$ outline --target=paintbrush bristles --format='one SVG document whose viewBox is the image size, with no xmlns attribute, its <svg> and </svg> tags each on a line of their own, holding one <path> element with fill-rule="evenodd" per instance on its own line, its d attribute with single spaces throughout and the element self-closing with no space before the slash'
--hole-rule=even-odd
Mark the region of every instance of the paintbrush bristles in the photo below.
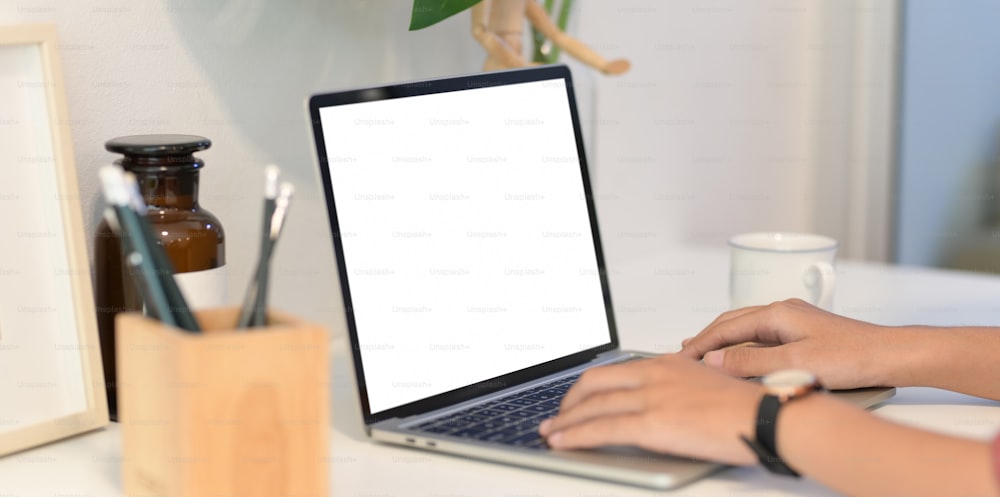
<svg viewBox="0 0 1000 497">
<path fill-rule="evenodd" d="M 280 234 L 287 214 L 287 210 L 290 204 L 291 199 L 294 194 L 294 187 L 291 183 L 283 182 L 280 188 L 280 192 L 275 200 L 275 209 L 271 219 L 270 233 L 269 233 L 271 240 L 276 240 Z"/>
<path fill-rule="evenodd" d="M 101 182 L 103 194 L 105 199 L 108 204 L 118 206 L 124 206 L 129 204 L 130 196 L 123 175 L 123 170 L 115 166 L 104 166 L 99 169 L 99 178 Z"/>
<path fill-rule="evenodd" d="M 265 188 L 264 195 L 266 199 L 274 199 L 278 194 L 278 182 L 280 174 L 280 170 L 277 166 L 272 164 L 265 167 Z"/>
<path fill-rule="evenodd" d="M 129 197 L 129 204 L 131 208 L 141 215 L 145 215 L 147 211 L 147 206 L 141 194 L 136 176 L 131 172 L 124 172 L 122 176 L 126 186 Z"/>
</svg>

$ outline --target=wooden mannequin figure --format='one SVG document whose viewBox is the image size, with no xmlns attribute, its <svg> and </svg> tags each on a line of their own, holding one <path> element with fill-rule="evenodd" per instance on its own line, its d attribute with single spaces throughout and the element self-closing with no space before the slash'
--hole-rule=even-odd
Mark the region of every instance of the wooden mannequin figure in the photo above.
<svg viewBox="0 0 1000 497">
<path fill-rule="evenodd" d="M 630 68 L 630 61 L 623 59 L 608 61 L 592 49 L 563 31 L 554 23 L 545 10 L 534 0 L 483 0 L 471 7 L 472 23 L 472 35 L 484 48 L 488 54 L 484 67 L 485 71 L 524 67 L 532 64 L 523 56 L 522 37 L 525 17 L 534 28 L 543 34 L 557 46 L 582 62 L 606 74 L 612 75 L 623 74 Z"/>
</svg>

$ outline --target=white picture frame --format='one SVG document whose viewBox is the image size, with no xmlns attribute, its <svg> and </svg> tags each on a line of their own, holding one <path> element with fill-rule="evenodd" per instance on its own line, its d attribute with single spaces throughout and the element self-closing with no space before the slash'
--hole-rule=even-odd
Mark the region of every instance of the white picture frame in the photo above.
<svg viewBox="0 0 1000 497">
<path fill-rule="evenodd" d="M 105 426 L 108 415 L 86 241 L 70 133 L 55 27 L 51 25 L 0 26 L 0 217 L 0 456 Z"/>
</svg>

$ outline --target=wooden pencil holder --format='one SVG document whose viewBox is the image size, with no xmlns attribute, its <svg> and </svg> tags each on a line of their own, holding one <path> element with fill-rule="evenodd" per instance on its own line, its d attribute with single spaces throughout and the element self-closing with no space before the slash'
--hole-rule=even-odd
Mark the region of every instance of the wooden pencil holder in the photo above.
<svg viewBox="0 0 1000 497">
<path fill-rule="evenodd" d="M 328 496 L 329 438 L 328 334 L 323 328 L 281 313 L 268 312 L 269 326 L 235 331 L 238 309 L 219 309 L 195 313 L 204 332 L 195 334 L 134 314 L 120 314 L 116 320 L 120 420 L 123 445 L 122 475 L 125 494 L 132 497 L 201 497 Z"/>
</svg>

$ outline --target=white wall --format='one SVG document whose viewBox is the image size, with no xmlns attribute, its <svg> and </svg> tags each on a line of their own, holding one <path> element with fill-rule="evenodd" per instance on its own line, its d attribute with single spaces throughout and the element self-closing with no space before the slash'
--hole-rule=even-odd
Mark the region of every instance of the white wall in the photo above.
<svg viewBox="0 0 1000 497">
<path fill-rule="evenodd" d="M 416 34 L 406 32 L 410 2 L 399 0 L 146 0 L 142 1 L 0 0 L 1 23 L 54 22 L 59 29 L 73 138 L 89 234 L 97 223 L 100 205 L 94 171 L 115 158 L 102 147 L 106 139 L 125 134 L 168 132 L 202 134 L 214 140 L 213 148 L 201 154 L 207 164 L 202 176 L 202 202 L 224 222 L 227 232 L 231 303 L 239 302 L 255 255 L 263 164 L 277 162 L 299 187 L 286 235 L 278 247 L 272 294 L 276 306 L 342 329 L 342 315 L 325 212 L 317 189 L 303 100 L 311 93 L 374 83 L 477 71 L 483 54 L 468 35 L 467 14 Z M 611 264 L 680 244 L 701 243 L 720 245 L 733 232 L 761 229 L 808 230 L 840 234 L 843 228 L 819 223 L 816 164 L 817 139 L 833 128 L 845 133 L 847 118 L 831 118 L 820 101 L 833 95 L 850 102 L 845 83 L 824 83 L 823 74 L 850 61 L 849 34 L 827 19 L 834 1 L 808 0 L 579 0 L 571 30 L 608 57 L 630 57 L 634 68 L 627 76 L 612 78 L 576 71 L 595 179 L 604 237 Z M 829 53 L 838 53 L 838 64 L 827 64 Z M 837 7 L 838 20 L 851 14 Z"/>
<path fill-rule="evenodd" d="M 226 229 L 230 303 L 239 304 L 257 253 L 263 165 L 273 162 L 282 166 L 287 178 L 299 186 L 285 234 L 277 249 L 271 298 L 276 306 L 342 329 L 342 314 L 325 211 L 314 178 L 314 162 L 304 103 L 310 93 L 388 81 L 477 71 L 483 56 L 468 35 L 468 16 L 460 16 L 425 31 L 408 33 L 410 2 L 392 1 L 301 0 L 153 1 L 4 0 L 0 2 L 0 24 L 51 22 L 58 26 L 74 145 L 88 238 L 95 230 L 101 205 L 95 170 L 117 158 L 103 149 L 105 140 L 121 135 L 165 132 L 199 134 L 211 138 L 213 147 L 199 155 L 207 162 L 202 174 L 201 203 L 219 217 Z"/>
<path fill-rule="evenodd" d="M 883 258 L 884 242 L 869 245 L 869 238 L 888 239 L 887 205 L 866 204 L 872 212 L 853 213 L 849 207 L 862 197 L 877 196 L 887 184 L 870 185 L 869 172 L 888 169 L 891 137 L 880 127 L 870 143 L 859 143 L 852 133 L 859 123 L 888 127 L 892 69 L 874 73 L 871 67 L 891 67 L 893 47 L 883 33 L 893 26 L 894 1 L 820 1 L 660 0 L 610 2 L 582 1 L 582 34 L 604 52 L 626 54 L 634 60 L 634 71 L 621 79 L 600 79 L 596 126 L 599 207 L 612 260 L 623 260 L 678 244 L 710 244 L 720 246 L 734 233 L 755 230 L 790 230 L 815 231 L 834 236 L 842 242 L 842 253 L 855 258 Z M 879 65 L 855 65 L 858 55 L 872 53 Z M 858 157 L 853 148 L 862 147 L 883 155 Z M 876 37 L 859 40 L 859 34 L 875 29 Z"/>
</svg>

